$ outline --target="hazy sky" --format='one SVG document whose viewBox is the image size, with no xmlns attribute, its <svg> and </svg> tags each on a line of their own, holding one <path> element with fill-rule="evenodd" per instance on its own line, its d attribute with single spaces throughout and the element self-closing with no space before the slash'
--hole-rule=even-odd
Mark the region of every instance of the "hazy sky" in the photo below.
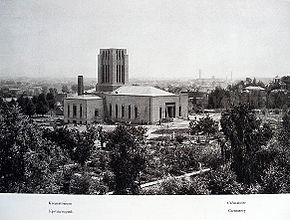
<svg viewBox="0 0 290 220">
<path fill-rule="evenodd" d="M 290 74 L 290 0 L 266 0 L 260 1 L 246 0 L 111 0 L 0 0 L 0 74 L 13 76 L 60 77 L 74 77 L 81 72 L 86 77 L 96 77 L 96 56 L 100 48 L 127 48 L 129 53 L 129 69 L 131 77 L 151 78 L 198 77 L 198 70 L 202 69 L 202 77 L 230 77 L 231 70 L 234 77 L 271 77 L 277 74 L 281 75 Z"/>
</svg>

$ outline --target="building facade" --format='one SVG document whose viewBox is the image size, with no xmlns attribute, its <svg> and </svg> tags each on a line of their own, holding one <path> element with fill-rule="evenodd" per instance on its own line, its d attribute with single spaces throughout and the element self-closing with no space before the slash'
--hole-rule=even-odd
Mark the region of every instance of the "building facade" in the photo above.
<svg viewBox="0 0 290 220">
<path fill-rule="evenodd" d="M 107 121 L 116 122 L 128 122 L 136 124 L 150 124 L 155 123 L 165 118 L 183 118 L 187 119 L 188 115 L 188 95 L 186 91 L 179 94 L 174 94 L 149 86 L 132 86 L 128 85 L 128 57 L 126 49 L 101 49 L 98 58 L 98 82 L 95 95 L 84 95 L 83 86 L 83 78 L 78 76 L 78 95 L 73 97 L 67 97 L 64 102 L 64 122 L 82 124 Z"/>
<path fill-rule="evenodd" d="M 81 96 L 72 97 L 68 97 L 65 99 L 64 108 L 64 118 L 66 123 L 83 124 L 90 124 L 96 122 L 103 122 L 104 120 L 104 115 L 103 100 L 101 97 L 97 96 L 87 96 L 83 95 Z"/>
<path fill-rule="evenodd" d="M 266 98 L 266 93 L 265 89 L 259 86 L 247 86 L 242 90 L 241 97 L 242 103 L 244 103 L 248 104 L 253 108 L 262 108 L 266 106 L 267 96 Z"/>
<path fill-rule="evenodd" d="M 165 118 L 187 118 L 188 110 L 188 98 L 187 93 L 183 93 L 178 95 L 161 90 L 153 87 L 147 86 L 123 86 L 116 90 L 110 94 L 106 95 L 106 107 L 108 114 L 110 120 L 116 122 L 131 122 L 137 124 L 150 124 L 155 123 Z"/>
</svg>

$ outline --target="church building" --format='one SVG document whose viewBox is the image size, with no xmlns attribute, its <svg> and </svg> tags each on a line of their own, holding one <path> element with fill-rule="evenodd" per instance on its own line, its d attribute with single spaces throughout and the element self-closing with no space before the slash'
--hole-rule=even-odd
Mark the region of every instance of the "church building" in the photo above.
<svg viewBox="0 0 290 220">
<path fill-rule="evenodd" d="M 98 82 L 95 93 L 89 95 L 84 92 L 83 80 L 83 76 L 78 76 L 78 96 L 67 97 L 64 102 L 64 117 L 65 123 L 87 124 L 97 122 L 111 121 L 112 122 L 130 122 L 134 124 L 153 124 L 165 118 L 188 118 L 188 93 L 173 94 L 151 86 L 133 86 L 129 84 L 129 71 L 127 49 L 101 49 L 98 58 Z"/>
</svg>

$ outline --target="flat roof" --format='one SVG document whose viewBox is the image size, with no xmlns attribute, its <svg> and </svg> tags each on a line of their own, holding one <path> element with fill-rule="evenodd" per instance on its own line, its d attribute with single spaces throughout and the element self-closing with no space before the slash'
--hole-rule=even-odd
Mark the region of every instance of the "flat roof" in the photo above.
<svg viewBox="0 0 290 220">
<path fill-rule="evenodd" d="M 102 100 L 102 98 L 98 96 L 88 95 L 82 95 L 78 96 L 75 96 L 67 97 L 66 100 Z"/>
<path fill-rule="evenodd" d="M 243 89 L 248 90 L 257 90 L 264 91 L 265 89 L 259 86 L 247 86 L 247 87 Z"/>
<path fill-rule="evenodd" d="M 165 96 L 176 96 L 175 94 L 168 92 L 162 90 L 151 86 L 123 86 L 115 90 L 110 94 L 115 95 L 121 95 L 140 96 L 148 96 L 152 97 Z"/>
</svg>

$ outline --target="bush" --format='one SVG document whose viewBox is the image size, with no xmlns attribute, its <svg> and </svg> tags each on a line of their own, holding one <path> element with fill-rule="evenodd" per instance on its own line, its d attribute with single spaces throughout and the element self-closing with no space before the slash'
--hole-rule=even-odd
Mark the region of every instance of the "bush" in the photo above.
<svg viewBox="0 0 290 220">
<path fill-rule="evenodd" d="M 202 132 L 207 135 L 207 138 L 210 135 L 214 135 L 217 133 L 218 129 L 218 123 L 211 118 L 210 118 L 208 114 L 206 117 L 201 118 L 198 120 L 196 120 L 190 121 L 189 125 L 190 131 L 192 135 L 199 134 L 197 133 Z"/>
<path fill-rule="evenodd" d="M 262 179 L 262 181 L 261 185 L 263 188 L 263 193 L 272 194 L 283 193 L 287 193 L 289 192 L 289 188 L 290 180 L 289 176 L 286 171 L 285 168 L 274 166 L 270 166 L 270 168 L 266 170 L 265 170 L 264 174 L 261 179 Z"/>
<path fill-rule="evenodd" d="M 236 177 L 236 175 L 226 166 L 227 167 L 222 167 L 216 170 L 211 171 L 208 175 L 208 189 L 210 190 L 211 194 L 218 194 L 216 195 L 223 194 L 239 194 L 243 189 L 243 185 L 237 182 Z"/>
<path fill-rule="evenodd" d="M 181 179 L 171 178 L 161 183 L 161 185 L 157 186 L 148 187 L 148 189 L 142 190 L 142 194 L 151 195 L 204 195 L 209 194 L 209 190 L 207 189 L 207 185 L 203 178 L 199 176 L 198 176 L 191 179 L 184 179 L 186 178 Z"/>
<path fill-rule="evenodd" d="M 70 184 L 70 193 L 75 194 L 89 194 L 89 190 L 91 182 L 91 178 L 88 175 L 74 174 L 71 179 Z"/>
<path fill-rule="evenodd" d="M 220 147 L 217 145 L 208 145 L 206 146 L 199 146 L 198 149 L 199 147 L 198 153 L 199 151 L 199 161 L 206 167 L 215 169 L 219 167 L 223 164 L 222 155 L 221 157 Z"/>
<path fill-rule="evenodd" d="M 162 141 L 169 142 L 170 141 L 170 137 L 168 136 L 157 136 L 159 137 L 150 138 L 150 140 L 155 141 L 161 141 L 164 142 Z"/>
<path fill-rule="evenodd" d="M 188 138 L 182 135 L 176 135 L 175 140 L 176 142 L 180 144 L 185 140 Z"/>
<path fill-rule="evenodd" d="M 280 113 L 279 109 L 275 109 L 274 112 L 275 114 L 279 114 Z"/>
<path fill-rule="evenodd" d="M 173 118 L 171 118 L 167 117 L 169 118 L 164 118 L 160 121 L 163 123 L 173 122 Z"/>
</svg>

